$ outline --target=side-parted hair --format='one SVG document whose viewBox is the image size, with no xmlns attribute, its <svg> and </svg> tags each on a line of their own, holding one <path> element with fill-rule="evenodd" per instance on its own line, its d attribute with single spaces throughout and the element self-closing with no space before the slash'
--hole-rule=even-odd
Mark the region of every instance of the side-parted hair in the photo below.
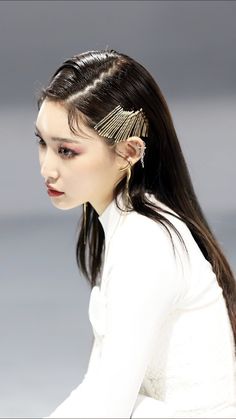
<svg viewBox="0 0 236 419">
<path fill-rule="evenodd" d="M 87 125 L 92 128 L 119 104 L 125 109 L 143 109 L 149 123 L 148 138 L 141 137 L 146 144 L 145 165 L 143 169 L 138 161 L 132 168 L 132 172 L 129 184 L 129 194 L 135 211 L 160 223 L 169 231 L 167 225 L 173 229 L 184 245 L 180 234 L 169 220 L 158 212 L 158 206 L 149 202 L 145 195 L 146 192 L 153 194 L 156 198 L 178 214 L 179 218 L 186 223 L 204 256 L 211 264 L 223 293 L 226 303 L 236 343 L 236 283 L 231 269 L 223 253 L 206 220 L 195 193 L 187 166 L 179 143 L 170 112 L 164 97 L 158 85 L 146 69 L 139 63 L 130 57 L 114 50 L 103 50 L 99 51 L 88 51 L 74 56 L 63 63 L 52 76 L 47 87 L 43 88 L 37 96 L 38 110 L 45 98 L 62 103 L 68 111 L 68 124 L 73 133 L 77 133 L 76 127 L 78 112 L 83 115 Z M 86 226 L 81 223 L 76 248 L 76 258 L 78 266 L 93 287 L 101 270 L 104 250 L 104 233 L 96 212 L 88 202 Z M 117 205 L 117 195 L 125 190 L 125 178 L 124 177 L 114 189 L 113 195 Z M 114 147 L 114 139 L 103 138 L 109 146 Z M 86 235 L 86 244 L 84 246 L 84 235 Z"/>
</svg>

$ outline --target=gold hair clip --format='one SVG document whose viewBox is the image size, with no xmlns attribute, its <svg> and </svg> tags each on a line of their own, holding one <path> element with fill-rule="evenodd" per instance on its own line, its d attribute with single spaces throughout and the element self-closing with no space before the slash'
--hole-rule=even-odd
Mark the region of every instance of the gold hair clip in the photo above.
<svg viewBox="0 0 236 419">
<path fill-rule="evenodd" d="M 141 107 L 138 111 L 126 111 L 119 105 L 114 109 L 93 127 L 101 136 L 109 138 L 114 138 L 116 143 L 125 140 L 131 136 L 146 137 L 148 136 L 148 121 Z"/>
</svg>

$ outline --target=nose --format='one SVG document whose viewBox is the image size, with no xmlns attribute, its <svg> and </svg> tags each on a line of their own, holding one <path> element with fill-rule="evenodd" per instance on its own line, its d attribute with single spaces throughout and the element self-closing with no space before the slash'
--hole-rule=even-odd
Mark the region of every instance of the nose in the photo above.
<svg viewBox="0 0 236 419">
<path fill-rule="evenodd" d="M 43 178 L 46 179 L 51 178 L 49 179 L 54 179 L 58 178 L 58 171 L 57 164 L 57 160 L 55 156 L 53 156 L 53 152 L 48 149 L 40 159 L 40 162 L 41 168 L 40 172 Z"/>
</svg>

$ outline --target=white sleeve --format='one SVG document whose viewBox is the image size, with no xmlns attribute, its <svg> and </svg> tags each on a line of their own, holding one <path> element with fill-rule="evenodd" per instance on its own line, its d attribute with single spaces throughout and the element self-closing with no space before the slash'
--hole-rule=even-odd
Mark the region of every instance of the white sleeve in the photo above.
<svg viewBox="0 0 236 419">
<path fill-rule="evenodd" d="M 154 350 L 154 341 L 156 344 L 159 331 L 164 320 L 174 307 L 182 292 L 181 275 L 178 274 L 178 270 L 171 242 L 167 232 L 160 227 L 156 229 L 150 224 L 148 228 L 133 234 L 132 243 L 130 237 L 117 244 L 117 252 L 113 252 L 114 257 L 110 256 L 109 263 L 109 275 L 105 278 L 106 302 L 106 329 L 103 337 L 95 339 L 92 354 L 93 360 L 83 381 L 59 407 L 49 417 L 106 418 L 127 418 L 131 416 L 146 370 Z"/>
</svg>

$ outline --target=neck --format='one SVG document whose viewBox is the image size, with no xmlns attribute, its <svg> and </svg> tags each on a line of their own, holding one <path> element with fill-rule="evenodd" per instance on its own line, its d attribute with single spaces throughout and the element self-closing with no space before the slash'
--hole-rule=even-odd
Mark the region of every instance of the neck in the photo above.
<svg viewBox="0 0 236 419">
<path fill-rule="evenodd" d="M 98 201 L 99 200 L 91 202 L 90 203 L 96 212 L 97 212 L 98 216 L 101 216 L 102 214 L 109 205 L 113 200 L 113 193 L 110 193 L 110 194 L 105 197 L 104 197 Z"/>
</svg>

